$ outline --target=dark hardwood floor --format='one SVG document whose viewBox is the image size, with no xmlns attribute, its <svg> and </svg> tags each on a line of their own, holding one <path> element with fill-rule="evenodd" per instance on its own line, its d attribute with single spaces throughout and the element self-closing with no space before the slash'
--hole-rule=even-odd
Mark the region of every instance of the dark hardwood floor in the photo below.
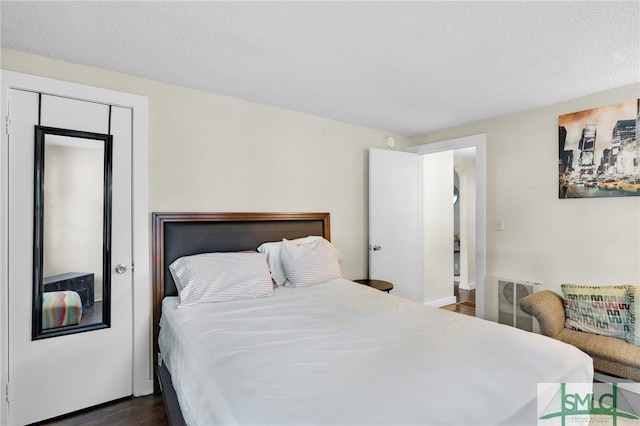
<svg viewBox="0 0 640 426">
<path fill-rule="evenodd" d="M 44 422 L 38 423 L 38 425 L 49 426 L 109 426 L 113 425 L 126 426 L 142 425 L 163 426 L 168 426 L 169 424 L 165 411 L 162 395 L 152 395 L 136 398 L 126 398 L 74 413 Z"/>
<path fill-rule="evenodd" d="M 456 303 L 454 304 L 448 305 L 441 307 L 443 309 L 467 315 L 471 316 L 475 316 L 475 290 L 468 290 L 460 289 L 456 282 L 454 285 L 454 294 L 456 297 Z"/>
<path fill-rule="evenodd" d="M 96 301 L 93 306 L 84 308 L 82 314 L 80 325 L 85 325 L 89 324 L 102 323 L 102 301 Z"/>
</svg>

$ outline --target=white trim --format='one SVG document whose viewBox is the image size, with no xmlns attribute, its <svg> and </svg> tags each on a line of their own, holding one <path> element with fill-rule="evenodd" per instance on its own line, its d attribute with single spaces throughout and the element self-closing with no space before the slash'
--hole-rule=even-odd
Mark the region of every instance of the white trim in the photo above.
<svg viewBox="0 0 640 426">
<path fill-rule="evenodd" d="M 407 151 L 416 153 L 417 155 L 458 149 L 472 147 L 478 148 L 478 144 L 482 145 L 484 151 L 485 133 L 457 138 L 408 147 Z"/>
<path fill-rule="evenodd" d="M 8 143 L 5 125 L 8 114 L 8 92 L 9 88 L 6 84 L 3 71 L 2 76 L 2 102 L 0 103 L 1 119 L 3 124 L 3 128 L 0 132 L 0 385 L 4 392 L 9 392 L 8 377 L 8 283 Z M 8 396 L 0 395 L 0 424 L 4 425 L 8 424 Z"/>
<path fill-rule="evenodd" d="M 424 305 L 438 308 L 444 306 L 450 305 L 456 303 L 456 297 L 454 296 L 450 296 L 452 297 L 448 297 L 431 301 L 427 302 L 424 303 Z"/>
<path fill-rule="evenodd" d="M 151 362 L 151 303 L 149 238 L 148 197 L 149 192 L 148 171 L 148 98 L 141 96 L 4 70 L 0 70 L 2 99 L 0 110 L 3 124 L 8 113 L 8 95 L 10 88 L 68 97 L 70 92 L 77 99 L 114 105 L 132 109 L 133 113 L 133 145 L 132 149 L 133 183 L 132 193 L 133 211 L 133 258 L 135 267 L 133 289 L 134 310 L 133 315 L 133 392 L 135 396 L 153 393 L 153 376 Z M 0 137 L 0 384 L 4 385 L 8 380 L 8 281 L 8 177 L 8 148 L 7 135 L 3 127 Z M 6 398 L 2 397 L 0 404 L 0 424 L 7 424 L 8 418 Z"/>
<path fill-rule="evenodd" d="M 441 141 L 409 147 L 407 150 L 415 153 L 419 155 L 471 147 L 476 147 L 476 316 L 480 318 L 485 318 L 485 300 L 484 296 L 486 268 L 486 209 L 485 205 L 486 199 L 486 136 L 484 133 L 454 139 Z"/>
<path fill-rule="evenodd" d="M 134 354 L 133 375 L 133 392 L 134 396 L 148 395 L 153 393 L 153 371 L 151 351 L 152 343 L 152 319 L 150 274 L 149 217 L 149 203 L 148 138 L 149 122 L 148 101 L 147 97 L 137 96 L 139 102 L 134 107 L 132 159 L 132 216 L 133 234 L 132 238 L 133 248 L 133 311 L 133 350 Z"/>
<path fill-rule="evenodd" d="M 474 282 L 470 282 L 472 283 L 468 283 L 466 287 L 460 286 L 460 288 L 467 290 L 472 290 L 476 289 L 476 283 Z"/>
</svg>

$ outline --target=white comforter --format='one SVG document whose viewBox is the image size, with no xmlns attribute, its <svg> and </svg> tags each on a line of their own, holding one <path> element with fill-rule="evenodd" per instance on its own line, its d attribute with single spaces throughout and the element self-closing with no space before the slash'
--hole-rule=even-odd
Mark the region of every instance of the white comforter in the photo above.
<svg viewBox="0 0 640 426">
<path fill-rule="evenodd" d="M 159 342 L 163 360 L 171 372 L 185 420 L 190 425 L 270 424 L 275 425 L 496 425 L 537 424 L 537 384 L 541 382 L 592 382 L 592 359 L 569 345 L 544 337 L 487 321 L 420 305 L 347 280 L 334 280 L 308 288 L 278 288 L 271 297 L 199 305 L 176 310 L 176 298 L 164 299 Z"/>
</svg>

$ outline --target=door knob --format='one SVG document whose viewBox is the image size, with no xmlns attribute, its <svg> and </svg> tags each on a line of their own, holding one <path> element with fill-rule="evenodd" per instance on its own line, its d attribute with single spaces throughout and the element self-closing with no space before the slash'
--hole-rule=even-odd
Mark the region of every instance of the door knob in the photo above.
<svg viewBox="0 0 640 426">
<path fill-rule="evenodd" d="M 378 251 L 381 250 L 381 246 L 377 245 L 374 245 L 373 248 L 374 251 Z"/>
<path fill-rule="evenodd" d="M 126 272 L 127 270 L 127 266 L 122 263 L 115 266 L 115 272 L 119 274 L 122 274 Z"/>
</svg>

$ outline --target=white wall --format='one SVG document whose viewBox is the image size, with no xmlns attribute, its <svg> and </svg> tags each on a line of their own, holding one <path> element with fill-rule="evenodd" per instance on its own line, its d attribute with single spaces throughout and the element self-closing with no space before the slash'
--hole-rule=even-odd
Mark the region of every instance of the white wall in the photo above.
<svg viewBox="0 0 640 426">
<path fill-rule="evenodd" d="M 476 256 L 476 175 L 475 149 L 471 148 L 470 149 L 454 151 L 454 162 L 459 178 L 459 192 L 460 228 L 459 232 L 460 240 L 460 288 L 468 290 L 475 288 Z M 469 150 L 474 151 L 473 155 L 468 154 L 462 155 L 461 151 L 469 152 Z"/>
<path fill-rule="evenodd" d="M 368 189 L 368 147 L 383 147 L 388 133 L 291 111 L 214 94 L 10 50 L 1 49 L 1 67 L 5 69 L 147 96 L 149 100 L 149 128 L 150 211 L 248 211 L 293 212 L 327 211 L 331 213 L 332 240 L 344 256 L 343 271 L 349 279 L 367 277 Z M 394 134 L 397 142 L 396 150 L 405 151 L 408 145 L 408 139 Z"/>
<path fill-rule="evenodd" d="M 580 199 L 558 199 L 557 185 L 558 173 L 558 116 L 565 114 L 637 98 L 640 94 L 640 83 L 557 104 L 411 138 L 411 146 L 482 133 L 486 133 L 486 211 L 487 217 L 486 240 L 486 256 L 487 275 L 485 296 L 486 319 L 497 319 L 496 291 L 491 285 L 491 276 L 498 275 L 543 282 L 544 288 L 560 292 L 561 283 L 601 284 L 640 283 L 640 197 Z M 495 225 L 499 218 L 504 219 L 505 231 L 497 231 Z"/>
</svg>

